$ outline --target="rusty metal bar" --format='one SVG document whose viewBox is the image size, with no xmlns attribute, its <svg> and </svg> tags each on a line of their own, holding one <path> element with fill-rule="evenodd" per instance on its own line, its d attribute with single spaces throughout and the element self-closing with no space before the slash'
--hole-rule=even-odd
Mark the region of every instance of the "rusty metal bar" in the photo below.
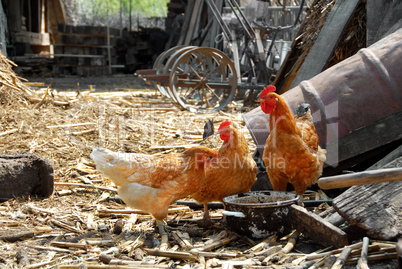
<svg viewBox="0 0 402 269">
<path fill-rule="evenodd" d="M 200 84 L 200 81 L 192 81 L 182 80 L 178 80 L 175 84 L 176 87 L 186 87 L 191 88 L 196 86 Z M 226 83 L 212 82 L 208 82 L 207 84 L 210 88 L 217 89 L 231 89 L 232 87 L 232 86 Z"/>
</svg>

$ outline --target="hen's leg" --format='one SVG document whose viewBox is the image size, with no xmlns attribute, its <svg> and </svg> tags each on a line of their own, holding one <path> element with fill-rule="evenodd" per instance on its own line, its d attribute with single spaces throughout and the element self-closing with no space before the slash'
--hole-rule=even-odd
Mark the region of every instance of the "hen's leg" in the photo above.
<svg viewBox="0 0 402 269">
<path fill-rule="evenodd" d="M 206 203 L 202 204 L 204 205 L 204 212 L 203 217 L 204 221 L 208 222 L 212 222 L 211 221 L 209 213 L 208 204 Z"/>
<path fill-rule="evenodd" d="M 212 223 L 212 222 L 210 217 L 207 203 L 202 204 L 204 205 L 204 209 L 203 218 L 202 220 L 198 221 L 198 224 L 203 227 L 208 227 L 213 224 Z"/>
<path fill-rule="evenodd" d="M 165 224 L 164 224 L 163 220 L 156 220 L 156 222 L 159 232 L 161 236 L 161 244 L 160 249 L 162 250 L 166 250 L 168 247 L 168 236 L 167 232 L 165 228 Z"/>
</svg>

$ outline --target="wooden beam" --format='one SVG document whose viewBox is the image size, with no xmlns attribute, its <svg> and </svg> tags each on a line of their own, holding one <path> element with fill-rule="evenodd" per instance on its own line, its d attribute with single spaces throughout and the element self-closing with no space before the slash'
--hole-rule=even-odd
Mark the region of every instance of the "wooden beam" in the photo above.
<svg viewBox="0 0 402 269">
<path fill-rule="evenodd" d="M 374 170 L 382 168 L 382 167 L 396 159 L 402 156 L 402 143 L 399 147 L 389 153 L 383 158 L 368 168 L 367 170 Z"/>
<path fill-rule="evenodd" d="M 313 213 L 308 211 L 303 207 L 295 205 L 290 206 L 289 219 L 294 229 L 304 234 L 315 242 L 320 244 L 324 246 L 332 246 L 337 248 L 342 247 L 348 245 L 348 241 L 347 234 L 337 227 L 333 225 L 319 216 Z"/>
<path fill-rule="evenodd" d="M 301 81 L 310 79 L 311 78 L 323 71 L 327 63 L 331 57 L 345 28 L 348 24 L 360 0 L 337 0 L 322 29 L 310 52 L 306 58 L 290 88 L 296 87 Z"/>
<path fill-rule="evenodd" d="M 337 141 L 329 142 L 326 147 L 327 151 L 332 151 L 330 152 L 338 151 L 339 156 L 338 157 L 339 161 L 343 161 L 355 157 L 360 154 L 363 154 L 397 140 L 402 138 L 402 124 L 394 124 L 397 122 L 402 122 L 402 111 L 397 113 L 392 114 L 353 131 L 348 135 L 341 138 Z"/>
</svg>

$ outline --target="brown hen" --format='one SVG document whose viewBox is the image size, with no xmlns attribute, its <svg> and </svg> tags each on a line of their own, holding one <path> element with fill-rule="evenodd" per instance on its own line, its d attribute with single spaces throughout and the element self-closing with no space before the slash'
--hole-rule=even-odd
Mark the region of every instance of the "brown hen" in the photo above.
<svg viewBox="0 0 402 269">
<path fill-rule="evenodd" d="M 224 197 L 241 192 L 249 192 L 256 179 L 257 169 L 255 161 L 252 159 L 247 142 L 243 135 L 235 128 L 230 121 L 224 121 L 218 129 L 218 133 L 223 142 L 218 152 L 218 163 L 206 167 L 206 179 L 204 184 L 198 191 L 191 195 L 198 203 L 203 203 L 204 207 L 204 216 L 203 221 L 199 224 L 208 225 L 211 223 L 207 203 L 214 201 L 222 201 Z"/>
<path fill-rule="evenodd" d="M 263 158 L 269 178 L 275 191 L 286 191 L 287 183 L 291 183 L 294 187 L 297 194 L 302 195 L 308 187 L 315 183 L 322 173 L 324 163 L 326 159 L 325 153 L 327 152 L 318 145 L 318 136 L 316 130 L 312 121 L 312 117 L 307 105 L 303 105 L 298 108 L 298 116 L 295 118 L 289 109 L 284 99 L 279 95 L 275 93 L 275 87 L 270 85 L 265 88 L 260 95 L 261 108 L 265 114 L 270 114 L 269 121 L 270 134 L 265 144 Z"/>
</svg>

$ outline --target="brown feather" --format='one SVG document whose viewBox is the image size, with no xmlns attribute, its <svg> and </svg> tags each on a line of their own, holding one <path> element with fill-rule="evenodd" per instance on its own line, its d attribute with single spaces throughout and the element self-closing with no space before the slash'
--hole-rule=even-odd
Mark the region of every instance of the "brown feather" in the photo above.
<svg viewBox="0 0 402 269">
<path fill-rule="evenodd" d="M 316 182 L 322 172 L 323 166 L 325 159 L 325 151 L 318 146 L 318 137 L 312 119 L 311 114 L 295 119 L 288 107 L 284 99 L 278 94 L 272 92 L 267 94 L 274 96 L 277 100 L 277 105 L 271 113 L 269 122 L 270 134 L 266 142 L 263 155 L 263 159 L 274 190 L 281 191 L 285 191 L 288 182 L 292 184 L 299 195 L 303 194 L 307 188 Z"/>
<path fill-rule="evenodd" d="M 251 157 L 248 145 L 243 135 L 235 128 L 231 125 L 224 127 L 231 131 L 231 138 L 223 142 L 221 147 L 218 152 L 218 163 L 210 166 L 206 169 L 206 178 L 205 182 L 198 192 L 191 195 L 198 203 L 206 203 L 214 201 L 221 201 L 226 196 L 237 193 L 250 191 L 251 187 L 255 183 L 257 170 L 255 161 Z"/>
</svg>

